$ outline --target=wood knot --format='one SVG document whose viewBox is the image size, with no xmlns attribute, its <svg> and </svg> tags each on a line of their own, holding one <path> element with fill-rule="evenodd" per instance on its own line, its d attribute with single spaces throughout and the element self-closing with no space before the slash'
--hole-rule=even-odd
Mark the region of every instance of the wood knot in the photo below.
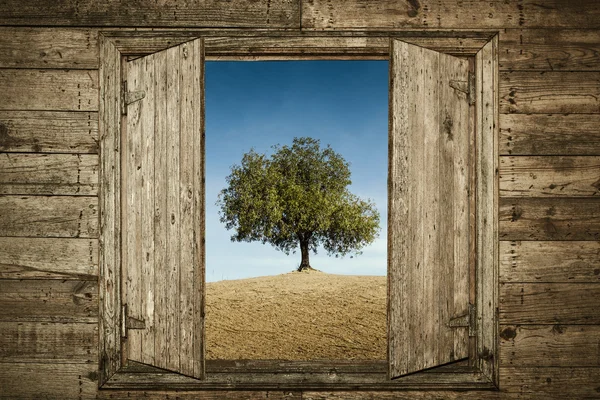
<svg viewBox="0 0 600 400">
<path fill-rule="evenodd" d="M 516 337 L 517 333 L 515 328 L 511 327 L 507 327 L 500 332 L 500 337 L 505 340 L 512 340 Z"/>
<path fill-rule="evenodd" d="M 453 132 L 452 134 L 453 122 L 452 117 L 447 113 L 446 112 L 445 118 L 443 122 L 443 128 L 444 132 L 446 135 L 448 140 L 451 141 L 453 140 Z"/>
<path fill-rule="evenodd" d="M 518 220 L 522 217 L 523 213 L 523 211 L 520 207 L 516 206 L 515 205 L 512 209 L 511 223 L 512 222 L 514 222 Z"/>
<path fill-rule="evenodd" d="M 417 16 L 420 8 L 420 4 L 418 0 L 407 0 L 408 2 L 409 8 L 407 11 L 407 15 L 412 18 Z"/>
<path fill-rule="evenodd" d="M 552 333 L 556 335 L 562 334 L 566 331 L 565 330 L 561 325 L 557 324 L 555 325 L 554 325 L 552 329 Z"/>
</svg>

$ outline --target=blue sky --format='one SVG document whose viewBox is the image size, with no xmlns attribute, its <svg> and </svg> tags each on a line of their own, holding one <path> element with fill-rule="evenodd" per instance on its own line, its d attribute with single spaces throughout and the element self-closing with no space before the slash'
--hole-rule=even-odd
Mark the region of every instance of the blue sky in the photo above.
<svg viewBox="0 0 600 400">
<path fill-rule="evenodd" d="M 322 146 L 329 144 L 349 162 L 352 175 L 351 192 L 374 201 L 380 213 L 381 227 L 379 238 L 371 245 L 363 249 L 363 254 L 353 258 L 330 258 L 321 248 L 317 255 L 310 253 L 311 267 L 330 273 L 360 275 L 386 275 L 386 263 L 388 91 L 388 61 L 306 61 L 228 62 L 206 62 L 206 280 L 210 282 L 225 279 L 241 279 L 250 277 L 286 273 L 296 269 L 300 262 L 299 251 L 288 256 L 267 244 L 230 241 L 231 233 L 220 222 L 216 202 L 219 191 L 224 188 L 232 165 L 240 163 L 243 154 L 253 147 L 258 153 L 270 152 L 273 144 L 291 144 L 293 137 L 308 136 L 320 139 Z"/>
</svg>

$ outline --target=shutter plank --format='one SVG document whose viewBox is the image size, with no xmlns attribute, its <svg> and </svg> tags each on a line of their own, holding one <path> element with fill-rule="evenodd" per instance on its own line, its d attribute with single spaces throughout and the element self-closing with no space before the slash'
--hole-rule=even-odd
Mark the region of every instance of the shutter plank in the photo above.
<svg viewBox="0 0 600 400">
<path fill-rule="evenodd" d="M 468 63 L 453 57 L 395 40 L 392 44 L 391 78 L 390 187 L 389 212 L 389 346 L 390 374 L 392 378 L 467 357 L 467 331 L 463 328 L 457 330 L 448 326 L 449 320 L 468 309 L 468 261 L 469 257 L 468 218 L 468 173 L 465 167 L 468 155 L 469 131 L 469 107 L 466 95 L 449 88 L 450 79 L 468 80 Z"/>
<path fill-rule="evenodd" d="M 179 363 L 179 321 L 179 244 L 180 206 L 179 202 L 180 196 L 179 191 L 180 123 L 179 60 L 179 48 L 175 47 L 167 50 L 167 90 L 166 109 L 167 131 L 166 165 L 167 171 L 167 224 L 166 241 L 167 261 L 166 265 L 168 269 L 167 280 L 167 336 L 163 339 L 166 340 L 167 358 L 163 361 L 167 369 L 179 369 Z"/>
<path fill-rule="evenodd" d="M 141 143 L 142 150 L 141 161 L 141 243 L 141 280 L 142 284 L 140 300 L 142 312 L 145 322 L 145 329 L 141 331 L 142 359 L 144 363 L 153 365 L 155 361 L 154 356 L 154 292 L 155 288 L 154 273 L 154 201 L 155 197 L 154 186 L 154 133 L 155 101 L 139 101 L 143 111 L 141 118 L 142 132 Z M 146 57 L 143 66 L 143 76 L 141 76 L 141 88 L 149 99 L 154 99 L 154 69 L 155 57 Z"/>
<path fill-rule="evenodd" d="M 166 152 L 167 144 L 167 121 L 166 117 L 167 93 L 167 52 L 163 51 L 155 54 L 155 108 L 156 112 L 154 148 L 155 174 L 154 188 L 155 192 L 154 259 L 156 265 L 167 266 L 166 239 L 168 213 L 167 208 L 167 170 L 166 166 L 167 158 Z M 168 354 L 167 343 L 167 326 L 168 310 L 167 305 L 169 268 L 155 268 L 155 281 L 157 285 L 154 292 L 155 300 L 154 318 L 155 332 L 155 353 L 156 357 L 163 360 L 167 359 Z"/>
<path fill-rule="evenodd" d="M 191 339 L 193 335 L 193 282 L 194 266 L 193 237 L 194 233 L 193 202 L 193 177 L 194 157 L 193 138 L 195 134 L 194 127 L 194 109 L 199 106 L 194 99 L 194 83 L 195 69 L 199 65 L 196 61 L 196 54 L 193 43 L 185 43 L 179 46 L 180 74 L 180 99 L 181 103 L 180 132 L 180 237 L 181 244 L 180 249 L 180 276 L 181 294 L 179 307 L 181 352 L 180 357 L 180 367 L 182 372 L 187 375 L 193 375 L 193 343 Z"/>
<path fill-rule="evenodd" d="M 142 291 L 141 272 L 141 202 L 140 196 L 141 180 L 141 139 L 144 134 L 142 122 L 146 101 L 137 101 L 127 106 L 127 129 L 125 133 L 126 159 L 124 165 L 124 211 L 122 215 L 124 223 L 123 236 L 124 240 L 123 244 L 126 274 L 126 300 L 128 316 L 138 319 L 142 319 L 141 296 Z M 127 90 L 132 91 L 142 90 L 145 58 L 141 58 L 128 63 L 127 71 Z M 127 331 L 129 358 L 141 361 L 142 346 L 141 341 L 141 331 L 136 330 Z"/>
<path fill-rule="evenodd" d="M 431 363 L 436 364 L 440 358 L 440 350 L 444 348 L 448 339 L 438 328 L 440 321 L 442 304 L 437 297 L 448 287 L 446 280 L 450 276 L 442 274 L 442 282 L 431 278 L 429 268 L 436 270 L 446 267 L 444 263 L 446 259 L 442 246 L 441 239 L 437 232 L 440 228 L 439 224 L 441 220 L 447 221 L 444 214 L 447 210 L 440 210 L 440 179 L 439 172 L 443 164 L 439 157 L 439 152 L 441 141 L 439 136 L 440 104 L 438 100 L 440 96 L 439 78 L 437 73 L 440 69 L 440 63 L 436 53 L 432 54 L 423 49 L 422 63 L 415 63 L 421 68 L 420 73 L 423 81 L 421 85 L 422 96 L 420 96 L 421 103 L 423 130 L 423 146 L 421 158 L 423 164 L 421 169 L 420 180 L 423 190 L 417 190 L 418 196 L 423 205 L 423 214 L 414 216 L 421 220 L 422 250 L 423 260 L 420 277 L 422 286 L 413 287 L 413 291 L 421 291 L 416 299 L 420 298 L 423 310 L 419 314 L 419 321 L 413 334 L 416 344 L 420 338 L 427 342 L 432 338 L 440 338 L 431 342 L 432 346 L 423 347 L 423 351 L 414 355 L 420 359 L 419 370 L 424 368 Z M 421 325 L 424 329 L 418 329 Z M 416 352 L 420 348 L 415 347 Z"/>
</svg>

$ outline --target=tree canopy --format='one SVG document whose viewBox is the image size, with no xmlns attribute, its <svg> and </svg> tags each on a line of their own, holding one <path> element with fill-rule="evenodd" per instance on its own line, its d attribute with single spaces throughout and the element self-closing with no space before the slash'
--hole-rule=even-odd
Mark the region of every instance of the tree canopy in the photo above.
<svg viewBox="0 0 600 400">
<path fill-rule="evenodd" d="M 309 250 L 316 252 L 321 244 L 328 255 L 343 256 L 351 253 L 360 255 L 360 250 L 378 238 L 380 216 L 373 202 L 361 199 L 349 192 L 348 187 L 351 183 L 349 163 L 329 146 L 321 149 L 319 140 L 307 137 L 294 138 L 291 146 L 272 145 L 273 153 L 270 157 L 251 150 L 243 155 L 240 165 L 232 165 L 230 174 L 226 179 L 228 186 L 219 193 L 217 204 L 220 208 L 220 220 L 228 230 L 236 230 L 231 237 L 231 241 L 259 241 L 270 244 L 287 254 L 300 248 L 302 259 L 298 270 L 310 269 Z"/>
</svg>

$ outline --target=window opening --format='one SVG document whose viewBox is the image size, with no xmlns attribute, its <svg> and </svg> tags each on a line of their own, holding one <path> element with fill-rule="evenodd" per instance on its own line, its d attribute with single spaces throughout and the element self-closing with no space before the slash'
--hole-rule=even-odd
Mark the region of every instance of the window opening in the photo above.
<svg viewBox="0 0 600 400">
<path fill-rule="evenodd" d="M 386 310 L 387 232 L 388 61 L 332 61 L 238 62 L 208 61 L 206 68 L 206 360 L 229 359 L 334 360 L 385 360 L 387 348 Z M 236 167 L 240 171 L 243 156 L 253 149 L 256 158 L 263 153 L 269 159 L 282 147 L 292 148 L 294 137 L 304 150 L 315 145 L 323 152 L 328 146 L 349 164 L 350 184 L 347 188 L 358 200 L 369 201 L 378 218 L 375 239 L 360 249 L 361 254 L 351 251 L 343 257 L 328 256 L 322 244 L 309 254 L 310 269 L 297 272 L 302 258 L 298 240 L 288 255 L 267 243 L 229 240 L 238 230 L 239 224 L 228 231 L 220 217 L 226 216 L 224 197 L 218 195 L 231 184 L 225 180 Z M 371 212 L 364 212 L 366 219 L 359 226 L 365 230 L 374 220 Z M 310 206 L 297 205 L 299 213 L 311 218 Z M 254 179 L 255 194 L 275 181 L 270 180 L 263 185 Z M 275 210 L 257 203 L 258 213 Z M 297 199 L 305 203 L 308 197 L 300 192 Z M 352 235 L 369 241 L 369 235 Z M 252 184 L 252 179 L 244 179 L 244 184 Z"/>
</svg>

